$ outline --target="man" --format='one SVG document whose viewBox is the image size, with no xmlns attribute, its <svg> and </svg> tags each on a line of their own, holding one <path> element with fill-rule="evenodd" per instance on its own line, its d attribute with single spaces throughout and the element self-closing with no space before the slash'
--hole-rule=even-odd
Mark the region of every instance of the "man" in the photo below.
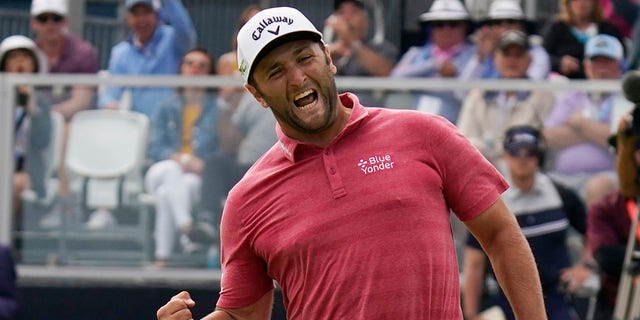
<svg viewBox="0 0 640 320">
<path fill-rule="evenodd" d="M 550 173 L 553 178 L 574 189 L 585 199 L 587 207 L 594 201 L 611 190 L 610 185 L 615 184 L 614 156 L 609 150 L 607 140 L 611 131 L 611 120 L 612 110 L 617 109 L 619 103 L 629 104 L 620 94 L 602 93 L 587 93 L 583 91 L 563 92 L 558 98 L 556 103 L 545 122 L 544 136 L 550 147 L 557 150 L 554 166 Z M 615 80 L 620 79 L 622 74 L 623 48 L 621 43 L 613 36 L 602 34 L 591 38 L 585 45 L 584 69 L 588 79 L 607 80 Z M 589 190 L 585 188 L 588 180 L 595 179 L 593 175 L 603 175 L 610 178 L 610 183 L 590 184 L 602 190 Z"/>
<path fill-rule="evenodd" d="M 507 176 L 511 186 L 501 197 L 515 215 L 530 245 L 537 263 L 543 290 L 548 319 L 566 320 L 572 319 L 570 315 L 572 306 L 565 298 L 565 293 L 561 288 L 566 285 L 575 285 L 569 281 L 582 283 L 593 273 L 581 264 L 571 267 L 570 249 L 565 244 L 570 225 L 584 235 L 586 227 L 585 209 L 579 197 L 569 189 L 556 183 L 539 170 L 545 151 L 544 142 L 538 129 L 527 125 L 521 125 L 508 128 L 503 141 L 503 156 L 507 171 Z M 486 269 L 486 258 L 479 244 L 473 237 L 469 237 L 465 251 L 463 272 L 464 276 L 463 293 L 464 311 L 467 319 L 474 319 L 480 310 L 482 288 Z M 501 307 L 507 319 L 515 319 L 503 294 L 499 292 L 492 302 Z M 585 263 L 592 267 L 593 261 L 585 254 Z"/>
<path fill-rule="evenodd" d="M 357 0 L 335 0 L 334 12 L 325 22 L 325 28 L 333 31 L 336 39 L 326 39 L 326 41 L 332 41 L 329 45 L 332 60 L 336 62 L 337 75 L 350 76 L 375 76 L 382 77 L 390 74 L 398 54 L 397 48 L 391 43 L 383 39 L 379 41 L 366 39 L 369 29 L 369 18 L 364 2 Z"/>
<path fill-rule="evenodd" d="M 89 43 L 68 32 L 68 0 L 33 0 L 31 8 L 31 19 L 30 23 L 31 29 L 35 32 L 37 45 L 47 58 L 50 73 L 61 73 L 68 74 L 77 73 L 96 74 L 99 69 L 99 64 L 97 50 Z M 78 85 L 65 88 L 54 85 L 50 93 L 51 110 L 60 113 L 66 120 L 63 133 L 63 155 L 66 148 L 66 142 L 69 132 L 69 121 L 79 111 L 94 108 L 96 92 L 95 87 Z M 61 204 L 59 209 L 45 215 L 40 225 L 47 228 L 60 226 L 61 220 L 61 211 L 70 211 L 68 207 Z M 63 200 L 59 203 L 67 203 L 70 195 L 69 184 L 65 166 L 61 165 L 58 171 L 58 175 L 60 183 L 59 194 Z"/>
<path fill-rule="evenodd" d="M 47 57 L 50 73 L 84 73 L 93 74 L 98 72 L 99 66 L 97 50 L 89 43 L 75 36 L 68 32 L 68 5 L 67 0 L 33 0 L 31 8 L 31 29 L 35 32 L 37 45 Z M 93 107 L 95 90 L 89 87 L 75 86 L 67 90 L 53 90 L 53 104 L 50 110 L 60 112 L 68 122 L 77 111 Z"/>
<path fill-rule="evenodd" d="M 495 52 L 501 35 L 510 30 L 515 30 L 530 34 L 533 29 L 533 23 L 527 20 L 521 7 L 518 0 L 493 0 L 489 8 L 488 16 L 484 26 L 479 29 L 476 33 L 476 42 L 477 52 L 474 59 L 469 60 L 462 72 L 461 77 L 463 79 L 481 78 L 482 79 L 496 78 L 499 76 L 493 58 Z M 550 70 L 550 60 L 549 56 L 544 48 L 537 44 L 532 44 L 530 50 L 531 62 L 527 70 L 527 78 L 535 80 L 539 80 L 547 78 Z"/>
<path fill-rule="evenodd" d="M 355 95 L 348 93 L 338 95 L 334 79 L 336 69 L 320 33 L 304 15 L 294 8 L 280 7 L 262 10 L 243 27 L 238 35 L 240 70 L 248 89 L 263 107 L 270 108 L 278 122 L 279 142 L 259 160 L 229 194 L 221 225 L 222 267 L 221 294 L 215 311 L 204 319 L 269 319 L 275 280 L 282 287 L 288 319 L 461 319 L 457 265 L 450 225 L 450 209 L 454 210 L 487 249 L 520 319 L 544 319 L 544 309 L 532 255 L 513 217 L 498 196 L 508 186 L 490 164 L 445 119 L 416 112 L 362 107 Z M 157 311 L 158 319 L 190 319 L 193 302 L 188 293 L 182 292 Z M 457 154 L 457 161 L 451 161 L 451 154 Z M 502 254 L 507 250 L 514 256 Z"/>
<path fill-rule="evenodd" d="M 637 211 L 636 199 L 640 193 L 640 186 L 638 176 L 640 161 L 640 145 L 638 137 L 638 119 L 629 115 L 625 115 L 618 125 L 617 133 L 610 141 L 612 146 L 616 148 L 616 169 L 620 183 L 620 189 L 603 197 L 589 208 L 587 224 L 587 241 L 599 268 L 602 287 L 599 293 L 595 319 L 600 320 L 606 320 L 611 319 L 615 307 L 624 259 L 632 223 L 632 219 Z M 635 231 L 636 241 L 640 241 L 640 232 Z"/>
<path fill-rule="evenodd" d="M 507 128 L 516 125 L 529 124 L 537 127 L 541 127 L 545 118 L 553 105 L 553 94 L 545 91 L 488 91 L 480 89 L 474 89 L 469 94 L 464 102 L 457 125 L 459 129 L 484 156 L 500 170 L 504 169 L 502 161 L 502 141 Z M 504 33 L 499 39 L 493 59 L 501 79 L 528 79 L 527 72 L 532 60 L 531 47 L 527 35 L 520 31 L 511 30 Z"/>
<path fill-rule="evenodd" d="M 472 26 L 470 16 L 461 1 L 455 0 L 435 0 L 427 13 L 420 15 L 422 25 L 428 35 L 428 39 L 423 46 L 413 46 L 404 54 L 391 72 L 391 77 L 422 77 L 455 79 L 459 77 L 464 66 L 474 55 L 476 51 L 475 46 L 466 40 Z M 442 115 L 454 124 L 457 120 L 461 103 L 460 98 L 452 92 L 443 91 L 439 92 L 435 91 L 426 93 L 415 97 L 415 107 L 419 110 Z"/>
<path fill-rule="evenodd" d="M 385 77 L 389 75 L 398 57 L 398 48 L 386 39 L 374 37 L 368 40 L 367 38 L 370 26 L 369 14 L 363 1 L 355 0 L 336 0 L 333 14 L 326 19 L 324 34 L 331 39 L 325 39 L 328 43 L 333 60 L 336 64 L 338 76 L 368 76 Z M 354 92 L 358 95 L 361 102 L 366 105 L 381 105 L 378 96 L 369 90 L 359 90 Z"/>
<path fill-rule="evenodd" d="M 181 60 L 185 53 L 196 44 L 196 33 L 189 15 L 180 0 L 162 0 L 162 10 L 154 6 L 155 0 L 127 0 L 125 4 L 126 10 L 126 22 L 132 32 L 128 39 L 119 43 L 112 49 L 108 68 L 111 75 L 136 75 L 177 74 Z M 133 87 L 131 91 L 131 109 L 145 114 L 151 118 L 159 103 L 169 100 L 173 93 L 173 88 L 143 87 Z M 99 98 L 98 106 L 107 108 L 116 109 L 124 91 L 124 87 L 109 87 Z M 167 25 L 162 22 L 160 16 L 167 19 Z"/>
</svg>

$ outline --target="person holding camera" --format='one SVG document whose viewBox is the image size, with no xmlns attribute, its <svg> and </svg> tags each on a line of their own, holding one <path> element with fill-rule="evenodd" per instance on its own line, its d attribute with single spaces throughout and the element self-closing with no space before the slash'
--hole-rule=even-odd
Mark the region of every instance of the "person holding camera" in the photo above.
<svg viewBox="0 0 640 320">
<path fill-rule="evenodd" d="M 625 96 L 636 104 L 634 110 L 621 119 L 618 126 L 617 134 L 609 139 L 609 143 L 616 148 L 616 167 L 620 185 L 620 189 L 607 195 L 590 207 L 588 212 L 587 229 L 587 243 L 600 270 L 601 291 L 599 293 L 595 319 L 611 319 L 615 306 L 620 279 L 633 216 L 637 212 L 636 199 L 640 193 L 640 184 L 638 178 L 638 168 L 640 164 L 640 109 L 637 105 L 638 99 L 634 99 L 627 94 L 633 92 L 625 89 Z M 640 74 L 635 70 L 635 80 L 628 81 L 632 77 L 626 78 L 623 82 L 623 88 L 627 84 L 639 83 Z M 640 241 L 640 234 L 636 233 L 637 241 Z"/>
</svg>

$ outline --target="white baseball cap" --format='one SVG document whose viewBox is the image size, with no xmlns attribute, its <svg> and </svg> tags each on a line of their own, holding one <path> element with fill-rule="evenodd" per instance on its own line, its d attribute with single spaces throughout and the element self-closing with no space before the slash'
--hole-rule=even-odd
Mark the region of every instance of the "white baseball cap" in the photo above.
<svg viewBox="0 0 640 320">
<path fill-rule="evenodd" d="M 424 13 L 419 16 L 419 20 L 422 22 L 437 21 L 448 21 L 469 20 L 470 16 L 464 5 L 461 1 L 457 0 L 435 0 L 428 11 Z"/>
<path fill-rule="evenodd" d="M 619 61 L 623 60 L 624 54 L 622 45 L 618 39 L 612 36 L 604 34 L 600 34 L 590 38 L 585 45 L 585 51 L 584 56 L 589 59 L 598 56 L 602 56 Z"/>
<path fill-rule="evenodd" d="M 311 21 L 298 10 L 290 7 L 275 7 L 260 11 L 249 20 L 239 31 L 237 37 L 237 41 L 238 45 L 237 50 L 239 70 L 243 79 L 247 82 L 258 61 L 266 54 L 279 45 L 289 40 L 296 39 L 310 39 L 322 41 L 322 33 L 318 31 Z"/>
<path fill-rule="evenodd" d="M 31 7 L 31 13 L 30 11 L 31 16 L 36 16 L 48 12 L 57 14 L 64 17 L 68 15 L 68 0 L 33 0 Z"/>
</svg>

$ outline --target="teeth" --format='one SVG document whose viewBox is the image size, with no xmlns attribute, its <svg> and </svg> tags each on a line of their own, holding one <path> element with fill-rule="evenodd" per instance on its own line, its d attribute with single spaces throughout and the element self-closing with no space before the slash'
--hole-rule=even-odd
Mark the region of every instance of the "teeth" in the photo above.
<svg viewBox="0 0 640 320">
<path fill-rule="evenodd" d="M 301 93 L 294 97 L 294 101 L 297 101 L 306 97 L 310 95 L 314 92 L 312 89 L 309 89 Z M 299 110 L 303 110 L 303 111 L 311 108 L 314 103 L 315 102 L 312 102 L 308 104 L 303 106 L 298 107 Z"/>
<path fill-rule="evenodd" d="M 307 96 L 308 95 L 312 94 L 313 92 L 314 91 L 310 89 L 294 97 L 294 100 L 298 100 Z"/>
<path fill-rule="evenodd" d="M 299 110 L 303 110 L 303 111 L 308 109 L 312 107 L 313 103 L 311 103 L 309 104 L 298 108 Z"/>
</svg>

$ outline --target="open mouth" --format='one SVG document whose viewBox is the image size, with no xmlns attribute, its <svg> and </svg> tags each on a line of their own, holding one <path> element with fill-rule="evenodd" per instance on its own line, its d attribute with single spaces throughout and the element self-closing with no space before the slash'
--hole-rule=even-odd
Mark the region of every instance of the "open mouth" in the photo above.
<svg viewBox="0 0 640 320">
<path fill-rule="evenodd" d="M 310 89 L 294 97 L 294 102 L 297 108 L 301 110 L 305 110 L 311 108 L 313 104 L 317 101 L 318 96 L 316 91 L 312 89 Z"/>
</svg>

